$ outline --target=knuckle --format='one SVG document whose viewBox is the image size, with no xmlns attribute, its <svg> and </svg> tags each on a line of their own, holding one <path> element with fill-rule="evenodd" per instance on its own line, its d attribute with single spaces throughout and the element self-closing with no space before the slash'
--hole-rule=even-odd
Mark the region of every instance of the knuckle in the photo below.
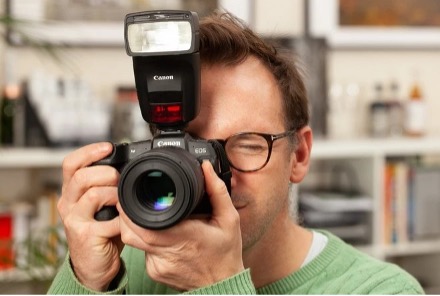
<svg viewBox="0 0 440 296">
<path fill-rule="evenodd" d="M 160 274 L 157 272 L 158 271 L 152 268 L 148 268 L 147 266 L 147 272 L 149 276 L 153 281 L 160 282 Z"/>
<path fill-rule="evenodd" d="M 231 225 L 235 227 L 235 226 L 240 225 L 240 217 L 238 212 L 236 211 L 231 211 L 230 216 L 228 220 L 230 221 Z"/>
<path fill-rule="evenodd" d="M 120 236 L 121 238 L 121 240 L 124 244 L 129 245 L 130 245 L 129 235 L 126 232 L 122 231 Z"/>
<path fill-rule="evenodd" d="M 71 215 L 66 215 L 63 221 L 66 231 L 71 232 L 71 230 L 72 230 L 76 229 L 75 224 L 75 220 Z"/>
<path fill-rule="evenodd" d="M 75 170 L 76 168 L 76 167 L 71 155 L 67 155 L 63 160 L 62 163 L 62 167 L 63 171 L 67 173 L 67 172 L 71 172 Z"/>
<path fill-rule="evenodd" d="M 63 218 L 65 212 L 64 211 L 65 206 L 64 205 L 64 200 L 62 196 L 61 197 L 58 201 L 57 204 L 57 210 L 59 214 L 60 212 L 61 218 Z"/>
<path fill-rule="evenodd" d="M 91 188 L 87 190 L 87 192 L 83 195 L 82 199 L 85 199 L 88 203 L 93 204 L 95 204 L 101 197 L 101 195 L 99 191 L 99 188 L 95 187 L 91 187 Z"/>
<path fill-rule="evenodd" d="M 158 282 L 162 282 L 165 277 L 165 270 L 163 267 L 163 265 L 159 264 L 155 259 L 149 258 L 147 260 L 147 272 L 151 279 Z"/>
<path fill-rule="evenodd" d="M 115 168 L 111 167 L 112 174 L 110 176 L 110 184 L 108 185 L 117 185 L 119 181 L 120 178 L 120 174 Z"/>
<path fill-rule="evenodd" d="M 121 240 L 124 244 L 135 247 L 135 241 L 132 234 L 130 232 L 126 231 L 122 231 L 121 234 Z"/>
<path fill-rule="evenodd" d="M 72 178 L 72 180 L 73 182 L 81 187 L 87 187 L 87 181 L 88 179 L 84 170 L 79 170 L 75 172 Z"/>
<path fill-rule="evenodd" d="M 90 229 L 87 225 L 81 224 L 76 223 L 76 219 L 74 218 L 70 218 L 66 219 L 65 224 L 66 232 L 70 234 L 68 235 L 76 241 L 76 242 L 80 244 L 89 240 L 90 240 L 91 236 L 90 233 Z"/>
<path fill-rule="evenodd" d="M 71 163 L 69 155 L 65 157 L 64 158 L 62 162 L 62 166 L 63 170 L 69 170 L 71 167 Z"/>
</svg>

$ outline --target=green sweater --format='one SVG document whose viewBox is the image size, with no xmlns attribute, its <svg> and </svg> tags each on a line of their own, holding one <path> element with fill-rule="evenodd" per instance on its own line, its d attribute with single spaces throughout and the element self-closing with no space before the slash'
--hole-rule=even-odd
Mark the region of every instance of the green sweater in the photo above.
<svg viewBox="0 0 440 296">
<path fill-rule="evenodd" d="M 327 245 L 321 253 L 304 267 L 282 279 L 260 288 L 255 288 L 252 282 L 249 269 L 243 272 L 213 285 L 187 292 L 187 294 L 331 294 L 424 294 L 423 290 L 415 279 L 396 265 L 377 260 L 359 251 L 328 232 L 322 231 L 329 239 Z M 155 282 L 149 279 L 145 271 L 145 265 L 144 252 L 126 246 L 122 255 L 126 268 L 123 272 L 117 286 L 107 294 L 120 294 L 124 292 L 128 294 L 174 294 L 178 292 L 164 285 Z M 53 282 L 48 292 L 50 294 L 91 294 L 96 293 L 81 285 L 75 277 L 68 260 L 66 260 Z"/>
</svg>

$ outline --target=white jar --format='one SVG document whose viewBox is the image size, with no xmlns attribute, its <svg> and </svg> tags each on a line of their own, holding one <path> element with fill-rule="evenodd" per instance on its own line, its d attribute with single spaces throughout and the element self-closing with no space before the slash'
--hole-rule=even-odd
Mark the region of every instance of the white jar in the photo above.
<svg viewBox="0 0 440 296">
<path fill-rule="evenodd" d="M 411 136 L 420 136 L 424 135 L 426 131 L 427 109 L 426 104 L 424 100 L 418 99 L 420 100 L 411 100 L 406 102 L 405 109 L 405 131 L 406 135 Z"/>
</svg>

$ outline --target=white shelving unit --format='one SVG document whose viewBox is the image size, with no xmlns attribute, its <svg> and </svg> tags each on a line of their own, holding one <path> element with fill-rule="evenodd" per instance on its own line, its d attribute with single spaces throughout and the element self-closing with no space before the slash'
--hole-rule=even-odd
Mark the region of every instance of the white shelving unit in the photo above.
<svg viewBox="0 0 440 296">
<path fill-rule="evenodd" d="M 382 201 L 384 188 L 384 169 L 387 158 L 396 157 L 427 156 L 427 155 L 440 156 L 440 138 L 431 138 L 427 137 L 424 138 L 369 139 L 331 140 L 316 139 L 312 148 L 312 163 L 317 162 L 336 162 L 349 163 L 355 170 L 357 174 L 361 189 L 364 193 L 371 196 L 373 200 L 372 225 L 372 243 L 368 246 L 362 246 L 362 249 L 376 257 L 387 260 L 392 257 L 431 254 L 440 253 L 440 238 L 434 240 L 409 242 L 403 244 L 387 245 L 382 242 L 383 235 L 383 205 Z"/>
</svg>

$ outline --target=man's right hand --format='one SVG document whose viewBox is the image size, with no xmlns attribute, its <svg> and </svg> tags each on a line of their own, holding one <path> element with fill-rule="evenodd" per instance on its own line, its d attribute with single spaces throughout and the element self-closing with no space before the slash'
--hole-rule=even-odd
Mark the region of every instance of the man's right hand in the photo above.
<svg viewBox="0 0 440 296">
<path fill-rule="evenodd" d="M 77 278 L 87 288 L 98 291 L 105 291 L 112 280 L 117 274 L 121 266 L 120 254 L 123 246 L 120 237 L 119 216 L 109 221 L 98 221 L 94 220 L 94 214 L 105 205 L 116 205 L 118 200 L 117 187 L 119 176 L 118 171 L 110 166 L 89 166 L 93 163 L 109 155 L 112 150 L 112 143 L 97 143 L 82 147 L 68 155 L 63 162 L 63 179 L 62 194 L 58 204 L 58 210 L 64 225 L 70 254 L 71 264 Z"/>
</svg>

